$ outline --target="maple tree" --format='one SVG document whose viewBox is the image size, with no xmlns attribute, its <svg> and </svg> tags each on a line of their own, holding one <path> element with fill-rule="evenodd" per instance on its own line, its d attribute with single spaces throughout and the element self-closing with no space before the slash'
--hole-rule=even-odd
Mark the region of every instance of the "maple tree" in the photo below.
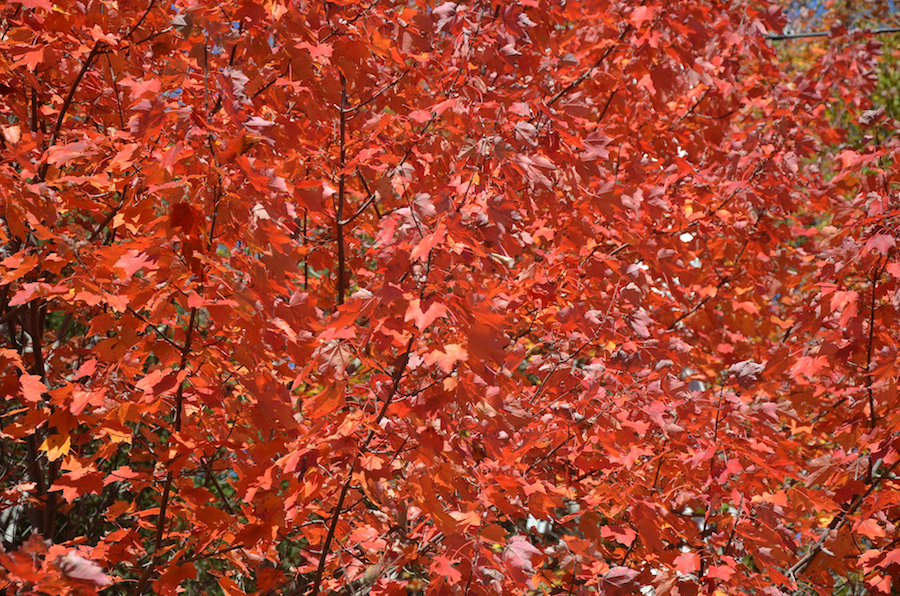
<svg viewBox="0 0 900 596">
<path fill-rule="evenodd" d="M 397 1 L 21 0 L 4 4 L 0 21 L 0 244 L 2 514 L 1 584 L 8 594 L 447 594 L 566 593 L 740 594 L 900 592 L 900 435 L 898 396 L 898 124 L 872 103 L 881 42 L 842 30 L 798 61 L 775 50 L 764 34 L 784 29 L 784 12 L 766 3 L 711 0 L 608 0 L 445 3 Z"/>
</svg>

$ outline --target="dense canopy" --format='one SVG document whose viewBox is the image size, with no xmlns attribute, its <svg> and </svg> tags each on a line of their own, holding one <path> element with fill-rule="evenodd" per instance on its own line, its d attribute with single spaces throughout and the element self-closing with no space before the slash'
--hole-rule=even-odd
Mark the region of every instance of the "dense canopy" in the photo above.
<svg viewBox="0 0 900 596">
<path fill-rule="evenodd" d="M 545 0 L 437 2 L 426 0 L 19 0 L 0 7 L 0 383 L 5 397 L 0 425 L 0 587 L 8 594 L 374 595 L 601 594 L 887 594 L 900 592 L 900 405 L 898 401 L 898 122 L 877 103 L 881 41 L 837 24 L 819 45 L 781 51 L 765 35 L 785 29 L 785 13 L 766 2 L 707 0 Z"/>
</svg>

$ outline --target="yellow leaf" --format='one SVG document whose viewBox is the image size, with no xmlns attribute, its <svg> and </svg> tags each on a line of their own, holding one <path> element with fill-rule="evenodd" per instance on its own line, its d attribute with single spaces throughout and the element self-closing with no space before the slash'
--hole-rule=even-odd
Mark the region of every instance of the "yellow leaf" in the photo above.
<svg viewBox="0 0 900 596">
<path fill-rule="evenodd" d="M 120 443 L 124 442 L 130 444 L 132 439 L 130 432 L 123 432 L 115 429 L 109 428 L 104 429 L 105 434 L 109 437 L 112 442 L 116 443 Z"/>
<path fill-rule="evenodd" d="M 41 451 L 46 451 L 48 460 L 54 461 L 68 454 L 71 446 L 71 437 L 68 435 L 53 434 L 45 439 L 40 448 Z"/>
</svg>

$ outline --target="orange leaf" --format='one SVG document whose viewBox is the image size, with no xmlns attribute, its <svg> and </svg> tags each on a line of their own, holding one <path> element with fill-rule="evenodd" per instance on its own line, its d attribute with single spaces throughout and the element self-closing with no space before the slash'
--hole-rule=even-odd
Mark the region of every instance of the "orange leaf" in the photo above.
<svg viewBox="0 0 900 596">
<path fill-rule="evenodd" d="M 682 553 L 674 559 L 673 563 L 676 569 L 683 574 L 689 574 L 698 570 L 700 566 L 700 555 L 696 553 L 686 552 L 687 553 Z"/>
<path fill-rule="evenodd" d="M 458 344 L 449 344 L 444 346 L 443 350 L 435 350 L 425 356 L 424 359 L 425 364 L 430 365 L 437 363 L 446 373 L 450 373 L 453 369 L 457 362 L 469 360 L 467 351 Z"/>
<path fill-rule="evenodd" d="M 25 400 L 34 403 L 41 401 L 42 395 L 47 391 L 47 387 L 42 383 L 40 375 L 21 374 L 20 378 L 21 392 Z"/>
<path fill-rule="evenodd" d="M 438 556 L 434 558 L 430 567 L 430 571 L 434 574 L 445 577 L 450 584 L 458 583 L 462 577 L 461 573 L 456 569 L 448 558 L 443 556 Z"/>
<path fill-rule="evenodd" d="M 40 447 L 40 451 L 45 451 L 49 461 L 54 461 L 68 454 L 71 446 L 71 438 L 68 434 L 64 435 L 58 434 L 52 434 L 46 438 Z"/>
<path fill-rule="evenodd" d="M 885 536 L 885 531 L 878 522 L 877 520 L 870 518 L 860 522 L 855 530 L 862 535 L 873 539 L 883 537 Z"/>
<path fill-rule="evenodd" d="M 126 278 L 132 277 L 138 270 L 143 268 L 149 270 L 153 270 L 157 268 L 146 253 L 131 249 L 116 262 L 115 267 L 123 270 Z"/>
<path fill-rule="evenodd" d="M 410 305 L 405 315 L 405 321 L 414 320 L 417 328 L 422 331 L 431 325 L 437 318 L 445 316 L 447 312 L 446 307 L 438 303 L 433 303 L 428 307 L 427 311 L 423 312 L 420 307 L 420 301 L 417 299 L 410 301 Z"/>
</svg>

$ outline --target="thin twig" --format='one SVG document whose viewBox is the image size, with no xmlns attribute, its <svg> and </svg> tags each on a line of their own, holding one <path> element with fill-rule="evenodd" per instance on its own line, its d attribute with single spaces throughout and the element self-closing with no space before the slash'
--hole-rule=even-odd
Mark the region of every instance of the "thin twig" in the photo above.
<svg viewBox="0 0 900 596">
<path fill-rule="evenodd" d="M 824 543 L 833 531 L 836 535 L 847 522 L 848 518 L 856 512 L 865 500 L 900 464 L 900 458 L 893 465 L 882 473 L 878 478 L 873 480 L 868 488 L 851 502 L 850 506 L 843 509 L 828 528 L 822 534 L 805 555 L 798 560 L 788 571 L 788 577 L 794 577 L 797 573 L 801 573 L 809 567 L 824 547 Z"/>
<path fill-rule="evenodd" d="M 120 129 L 124 130 L 126 126 L 119 92 L 115 72 L 113 69 L 109 54 L 106 54 L 106 57 L 111 76 L 112 84 L 115 97 L 120 124 Z"/>
<path fill-rule="evenodd" d="M 572 439 L 574 435 L 569 434 L 567 438 L 554 448 L 548 452 L 542 457 L 533 463 L 527 468 L 525 472 L 526 474 L 538 466 L 551 457 L 560 449 L 564 446 Z"/>
<path fill-rule="evenodd" d="M 743 494 L 741 496 L 738 507 L 738 514 L 732 527 L 731 532 L 722 552 L 723 556 L 727 556 L 730 548 L 733 542 L 736 532 L 737 527 L 743 515 Z"/>
<path fill-rule="evenodd" d="M 122 192 L 122 196 L 118 205 L 110 211 L 110 212 L 106 217 L 94 230 L 88 238 L 88 242 L 93 242 L 102 231 L 102 230 L 108 226 L 124 206 L 127 199 L 127 187 L 125 187 Z"/>
<path fill-rule="evenodd" d="M 368 197 L 361 205 L 354 214 L 346 219 L 339 221 L 338 225 L 342 227 L 347 225 L 353 222 L 358 216 L 362 214 L 369 205 L 375 200 L 378 195 L 375 193 L 370 193 Z"/>
<path fill-rule="evenodd" d="M 143 23 L 146 18 L 154 7 L 156 3 L 156 0 L 151 0 L 146 10 L 138 20 L 131 28 L 128 32 L 122 39 L 124 41 L 129 40 L 137 30 Z"/>
<path fill-rule="evenodd" d="M 75 79 L 62 105 L 48 145 L 48 149 L 54 146 L 60 132 L 68 110 L 73 101 L 74 96 L 81 81 L 99 54 L 101 47 L 101 42 L 96 42 Z M 37 178 L 41 181 L 45 180 L 47 172 L 49 168 L 49 162 L 44 161 L 39 170 Z"/>
<path fill-rule="evenodd" d="M 398 77 L 390 83 L 386 85 L 376 92 L 369 98 L 349 108 L 344 108 L 344 112 L 350 114 L 357 111 L 374 100 L 381 95 L 390 89 L 403 79 L 408 74 L 411 69 L 408 68 Z"/>
<path fill-rule="evenodd" d="M 168 337 L 145 317 L 130 306 L 127 306 L 127 311 L 131 314 L 139 319 L 148 326 L 155 331 L 159 338 L 171 346 L 181 351 L 181 346 Z"/>
<path fill-rule="evenodd" d="M 468 596 L 469 591 L 473 577 L 479 561 L 481 548 L 480 542 L 481 528 L 479 527 L 478 535 L 475 540 L 475 555 L 464 589 L 463 596 Z"/>
<path fill-rule="evenodd" d="M 167 472 L 156 525 L 156 536 L 154 542 L 153 556 L 141 576 L 132 596 L 141 596 L 146 588 L 159 563 L 161 546 L 165 532 L 167 508 L 169 503 L 174 475 L 171 469 Z M 180 373 L 186 369 L 191 348 L 194 330 L 197 318 L 197 308 L 192 308 L 185 342 L 181 350 L 181 358 L 177 372 Z M 182 420 L 184 381 L 181 381 L 176 392 L 174 408 L 175 412 L 173 426 L 174 432 L 181 432 Z"/>
<path fill-rule="evenodd" d="M 780 41 L 801 39 L 810 38 L 821 38 L 833 36 L 830 31 L 817 31 L 812 32 L 785 34 L 768 34 L 763 37 L 770 41 Z M 849 35 L 878 35 L 885 34 L 900 33 L 900 27 L 889 27 L 870 30 L 857 30 L 848 32 Z"/>
<path fill-rule="evenodd" d="M 200 554 L 190 557 L 181 559 L 179 563 L 185 564 L 207 559 L 233 551 L 243 547 L 243 544 L 237 544 L 206 554 Z"/>
<path fill-rule="evenodd" d="M 346 153 L 347 85 L 346 79 L 341 72 L 340 79 L 342 85 L 340 115 L 339 160 L 339 186 L 336 200 L 335 215 L 335 223 L 337 242 L 337 259 L 336 301 L 339 306 L 344 303 L 344 299 L 346 279 L 346 262 L 343 225 L 342 223 L 345 198 L 346 176 L 344 171 Z"/>
<path fill-rule="evenodd" d="M 580 76 L 558 92 L 548 101 L 546 105 L 550 106 L 579 86 L 585 80 L 593 74 L 594 70 L 598 68 L 606 59 L 618 46 L 625 37 L 631 31 L 631 26 L 629 23 L 619 36 L 615 43 L 611 44 L 596 62 Z"/>
<path fill-rule="evenodd" d="M 598 123 L 602 122 L 610 106 L 612 100 L 618 91 L 618 88 L 615 88 L 610 94 L 597 120 L 597 124 Z"/>
<path fill-rule="evenodd" d="M 679 120 L 683 120 L 692 114 L 697 108 L 704 100 L 709 94 L 713 87 L 710 84 L 705 91 L 701 96 L 692 106 Z"/>
<path fill-rule="evenodd" d="M 331 547 L 335 532 L 352 479 L 355 467 L 355 463 L 350 466 L 345 479 L 336 505 L 331 517 L 327 534 L 320 555 L 314 578 L 310 595 L 315 596 L 319 594 L 325 566 Z M 376 435 L 375 430 L 385 415 L 394 397 L 398 393 L 400 382 L 408 362 L 414 343 L 414 336 L 409 339 L 405 350 L 393 373 L 393 380 L 392 385 L 376 418 L 366 438 L 361 445 L 358 451 L 360 455 L 365 454 L 369 445 Z M 302 590 L 294 590 L 290 596 L 299 596 Z"/>
<path fill-rule="evenodd" d="M 876 292 L 877 286 L 881 273 L 878 269 L 878 264 L 872 279 L 868 342 L 867 348 L 866 375 L 866 386 L 870 411 L 870 428 L 874 430 L 877 423 L 877 415 L 874 398 L 874 393 L 872 387 L 874 380 L 871 369 L 874 340 L 875 314 L 876 308 Z"/>
</svg>

